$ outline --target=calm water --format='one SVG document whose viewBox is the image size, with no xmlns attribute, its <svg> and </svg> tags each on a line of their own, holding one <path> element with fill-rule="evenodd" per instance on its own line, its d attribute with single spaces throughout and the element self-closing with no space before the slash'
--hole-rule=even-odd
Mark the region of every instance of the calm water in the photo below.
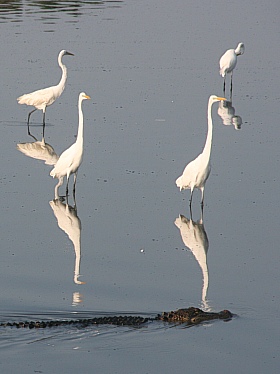
<svg viewBox="0 0 280 374">
<path fill-rule="evenodd" d="M 1 152 L 2 162 L 0 207 L 2 211 L 1 228 L 2 247 L 0 267 L 1 321 L 42 318 L 62 318 L 102 313 L 140 313 L 144 315 L 193 305 L 216 311 L 226 308 L 237 314 L 237 318 L 228 323 L 219 322 L 191 328 L 162 326 L 153 324 L 137 329 L 102 326 L 84 329 L 59 329 L 42 331 L 0 330 L 0 368 L 2 373 L 75 373 L 179 373 L 183 372 L 276 373 L 279 369 L 279 185 L 279 80 L 280 76 L 279 27 L 280 5 L 274 0 L 268 5 L 259 0 L 251 6 L 239 0 L 230 5 L 224 2 L 142 1 L 53 2 L 11 1 L 0 5 L 1 55 Z M 17 149 L 18 144 L 42 141 L 42 112 L 35 112 L 31 118 L 31 131 L 35 139 L 27 134 L 26 121 L 29 108 L 17 104 L 16 99 L 21 94 L 58 83 L 61 73 L 56 60 L 61 48 L 76 54 L 62 59 L 68 69 L 68 79 L 64 93 L 46 112 L 45 140 L 58 155 L 75 141 L 78 120 L 77 103 L 79 92 L 84 91 L 93 98 L 83 104 L 85 127 L 84 160 L 78 175 L 76 198 L 77 210 L 67 209 L 64 202 L 53 202 L 55 181 L 49 176 L 52 159 L 28 157 Z M 192 226 L 188 205 L 189 191 L 180 192 L 174 182 L 189 161 L 198 155 L 204 144 L 207 125 L 206 113 L 208 97 L 212 94 L 222 95 L 222 80 L 218 72 L 218 60 L 227 48 L 235 48 L 240 41 L 245 42 L 245 54 L 239 57 L 234 73 L 232 109 L 213 106 L 214 127 L 211 174 L 206 186 L 203 224 L 200 223 L 199 192 L 194 193 Z M 242 123 L 238 131 L 231 123 Z M 25 149 L 35 148 L 25 144 Z"/>
</svg>

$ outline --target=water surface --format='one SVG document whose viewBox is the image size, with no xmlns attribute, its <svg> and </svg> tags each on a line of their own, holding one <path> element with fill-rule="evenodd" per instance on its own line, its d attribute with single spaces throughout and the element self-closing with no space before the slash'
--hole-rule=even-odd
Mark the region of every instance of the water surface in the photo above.
<svg viewBox="0 0 280 374">
<path fill-rule="evenodd" d="M 27 330 L 5 329 L 0 332 L 2 372 L 27 373 L 36 371 L 58 373 L 64 372 L 133 373 L 208 372 L 251 373 L 276 372 L 279 367 L 278 345 L 279 337 L 279 232 L 278 228 L 279 150 L 279 92 L 278 3 L 255 2 L 253 7 L 237 0 L 233 7 L 223 2 L 143 1 L 6 2 L 0 6 L 2 88 L 1 92 L 2 164 L 0 205 L 2 209 L 1 229 L 2 245 L 0 272 L 1 321 L 29 318 L 63 318 L 92 313 L 139 313 L 146 315 L 193 305 L 216 311 L 226 308 L 239 316 L 228 323 L 218 322 L 191 328 L 161 326 L 153 323 L 139 329 L 102 326 L 87 329 Z M 26 121 L 29 108 L 17 104 L 16 98 L 26 92 L 56 84 L 61 77 L 56 57 L 62 48 L 76 55 L 63 58 L 68 70 L 68 81 L 63 95 L 47 110 L 45 141 L 57 155 L 74 142 L 78 124 L 77 103 L 79 92 L 85 91 L 93 100 L 83 104 L 85 125 L 84 160 L 78 175 L 75 212 L 72 196 L 69 201 L 72 208 L 67 209 L 65 202 L 53 203 L 55 181 L 49 175 L 52 165 L 45 160 L 27 156 L 17 149 L 17 144 L 42 141 L 42 112 L 32 114 L 31 132 L 35 139 L 27 134 Z M 189 191 L 180 192 L 174 183 L 187 163 L 202 151 L 207 131 L 207 102 L 210 94 L 222 95 L 223 81 L 218 72 L 218 60 L 227 48 L 235 48 L 240 41 L 245 42 L 245 54 L 239 57 L 234 74 L 232 104 L 227 108 L 213 105 L 213 123 L 212 172 L 206 185 L 204 215 L 201 224 L 200 195 L 195 191 L 193 201 L 193 226 L 188 238 L 201 238 L 198 242 L 187 242 L 178 226 L 178 218 L 184 216 L 185 223 L 190 222 Z M 235 129 L 235 123 L 242 123 L 240 131 Z"/>
</svg>

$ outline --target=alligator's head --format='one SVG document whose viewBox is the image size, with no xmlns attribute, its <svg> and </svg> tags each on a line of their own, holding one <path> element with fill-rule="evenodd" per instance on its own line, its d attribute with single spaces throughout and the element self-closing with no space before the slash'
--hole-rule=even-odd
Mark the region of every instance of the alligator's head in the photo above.
<svg viewBox="0 0 280 374">
<path fill-rule="evenodd" d="M 179 309 L 175 311 L 168 312 L 168 313 L 164 312 L 163 314 L 157 316 L 156 319 L 168 322 L 175 322 L 191 324 L 197 324 L 206 321 L 216 319 L 230 320 L 232 318 L 232 314 L 230 311 L 226 310 L 217 313 L 213 312 L 205 312 L 198 308 L 192 307 L 185 309 Z"/>
</svg>

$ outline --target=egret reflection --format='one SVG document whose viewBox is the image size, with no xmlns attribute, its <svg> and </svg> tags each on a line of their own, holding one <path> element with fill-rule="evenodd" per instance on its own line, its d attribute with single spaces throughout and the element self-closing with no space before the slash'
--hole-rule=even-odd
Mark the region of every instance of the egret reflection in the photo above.
<svg viewBox="0 0 280 374">
<path fill-rule="evenodd" d="M 223 101 L 219 103 L 217 114 L 221 117 L 222 121 L 222 122 L 225 126 L 229 126 L 233 125 L 236 130 L 241 130 L 242 120 L 241 116 L 237 115 L 235 115 L 235 109 L 233 106 L 231 101 Z"/>
<path fill-rule="evenodd" d="M 207 301 L 207 293 L 209 282 L 209 277 L 207 261 L 207 256 L 209 244 L 207 235 L 204 227 L 203 220 L 202 216 L 197 222 L 193 221 L 192 218 L 188 219 L 183 215 L 180 214 L 174 223 L 180 231 L 183 242 L 185 246 L 189 248 L 197 261 L 202 271 L 203 276 L 202 299 L 202 305 L 205 310 L 209 309 Z"/>
<path fill-rule="evenodd" d="M 83 295 L 79 292 L 73 292 L 72 302 L 72 306 L 77 306 L 81 303 L 83 302 Z"/>
<path fill-rule="evenodd" d="M 70 206 L 68 203 L 64 203 L 58 199 L 50 201 L 50 205 L 57 220 L 57 223 L 60 229 L 64 231 L 72 242 L 74 246 L 75 256 L 74 279 L 74 283 L 79 284 L 85 284 L 85 282 L 79 280 L 80 274 L 81 249 L 81 222 L 77 214 L 76 206 L 74 207 Z"/>
<path fill-rule="evenodd" d="M 44 136 L 41 141 L 38 141 L 34 136 L 30 134 L 35 140 L 34 142 L 18 143 L 17 145 L 17 149 L 21 152 L 27 156 L 32 158 L 35 159 L 44 161 L 46 165 L 55 165 L 58 159 L 58 156 L 51 145 L 45 142 Z"/>
</svg>

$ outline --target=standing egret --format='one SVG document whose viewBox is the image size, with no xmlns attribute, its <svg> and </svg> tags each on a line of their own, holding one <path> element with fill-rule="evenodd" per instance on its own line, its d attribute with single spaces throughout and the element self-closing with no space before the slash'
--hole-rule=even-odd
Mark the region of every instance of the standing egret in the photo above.
<svg viewBox="0 0 280 374">
<path fill-rule="evenodd" d="M 68 187 L 69 179 L 70 175 L 74 173 L 73 195 L 75 195 L 75 188 L 78 169 L 81 164 L 82 160 L 83 152 L 83 122 L 82 101 L 86 99 L 90 99 L 90 97 L 83 92 L 78 95 L 79 97 L 78 103 L 79 119 L 78 132 L 76 142 L 63 152 L 60 156 L 57 162 L 52 170 L 50 174 L 53 178 L 58 177 L 59 181 L 55 188 L 55 199 L 58 199 L 58 189 L 63 183 L 63 179 L 65 175 L 67 177 L 66 192 L 66 196 L 68 196 Z"/>
<path fill-rule="evenodd" d="M 66 66 L 62 62 L 62 57 L 65 55 L 73 55 L 72 53 L 65 51 L 67 50 L 62 50 L 58 56 L 58 64 L 62 70 L 62 74 L 60 82 L 55 86 L 49 87 L 35 91 L 31 93 L 25 94 L 17 98 L 18 103 L 33 106 L 36 108 L 28 114 L 28 119 L 27 123 L 28 127 L 28 134 L 30 134 L 29 129 L 29 122 L 31 114 L 38 109 L 43 111 L 43 137 L 44 135 L 45 121 L 45 117 L 46 107 L 51 105 L 56 99 L 60 97 L 65 87 L 67 76 L 67 70 Z"/>
<path fill-rule="evenodd" d="M 232 92 L 232 79 L 233 71 L 237 63 L 237 56 L 242 55 L 244 52 L 245 48 L 244 43 L 239 43 L 236 49 L 230 49 L 225 52 L 220 59 L 220 74 L 224 79 L 224 91 L 225 93 L 226 75 L 226 74 L 230 74 L 231 76 L 231 94 Z"/>
<path fill-rule="evenodd" d="M 208 102 L 208 131 L 206 140 L 204 148 L 202 153 L 195 159 L 188 164 L 185 168 L 182 175 L 176 180 L 176 184 L 180 189 L 180 191 L 186 189 L 190 189 L 191 193 L 190 198 L 190 206 L 191 208 L 192 198 L 194 188 L 197 188 L 201 190 L 201 205 L 203 208 L 204 198 L 204 190 L 205 184 L 209 176 L 211 168 L 210 160 L 212 141 L 213 124 L 212 121 L 211 110 L 213 103 L 220 101 L 227 100 L 224 98 L 211 95 Z"/>
</svg>

